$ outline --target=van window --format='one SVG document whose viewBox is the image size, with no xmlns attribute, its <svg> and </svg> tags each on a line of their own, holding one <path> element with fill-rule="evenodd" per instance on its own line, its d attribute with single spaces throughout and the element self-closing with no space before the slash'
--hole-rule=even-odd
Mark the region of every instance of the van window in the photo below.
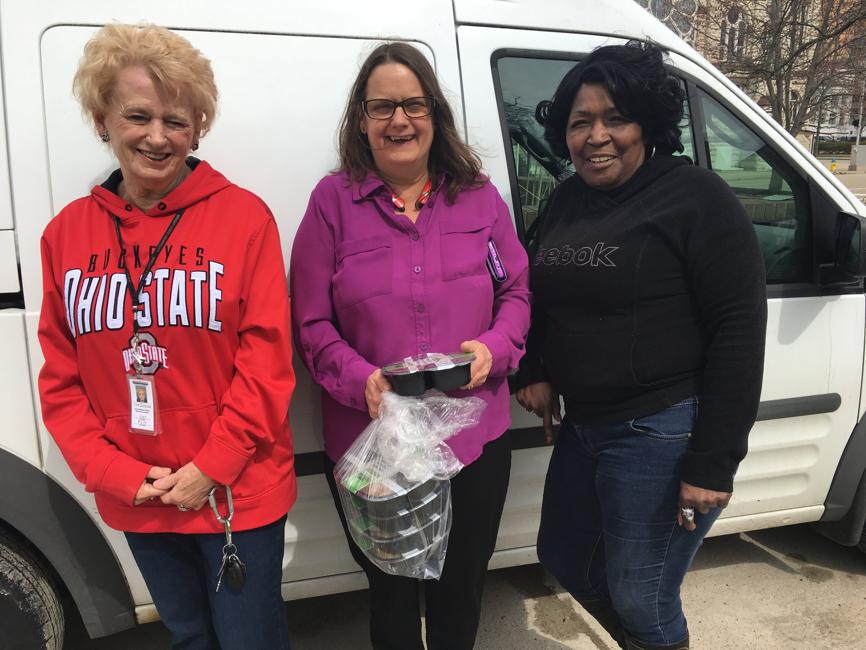
<svg viewBox="0 0 866 650">
<path fill-rule="evenodd" d="M 516 218 L 522 219 L 525 231 L 529 231 L 545 201 L 555 186 L 573 174 L 574 170 L 570 161 L 555 156 L 544 138 L 544 129 L 534 117 L 537 104 L 552 97 L 560 80 L 575 64 L 576 60 L 551 58 L 501 57 L 496 63 L 503 110 L 511 152 L 512 178 L 516 180 L 518 204 L 515 204 Z M 681 137 L 685 149 L 684 154 L 694 160 L 694 141 L 687 101 Z"/>
<path fill-rule="evenodd" d="M 544 129 L 535 118 L 535 109 L 540 102 L 551 98 L 560 80 L 570 68 L 575 65 L 575 60 L 505 57 L 497 61 L 501 95 L 512 158 L 512 177 L 516 178 L 520 215 L 526 230 L 534 222 L 544 201 L 558 183 L 575 173 L 570 161 L 555 156 L 544 138 Z"/>
<path fill-rule="evenodd" d="M 755 228 L 764 257 L 768 284 L 801 282 L 809 280 L 811 264 L 811 213 L 807 182 L 754 132 L 717 101 L 699 89 L 698 95 L 704 119 L 707 155 L 710 168 L 726 182 L 740 199 Z"/>
</svg>

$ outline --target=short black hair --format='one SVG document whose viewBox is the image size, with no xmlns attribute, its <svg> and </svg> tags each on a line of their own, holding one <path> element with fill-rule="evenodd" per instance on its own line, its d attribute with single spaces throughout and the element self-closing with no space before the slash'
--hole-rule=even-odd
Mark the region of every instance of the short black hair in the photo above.
<svg viewBox="0 0 866 650">
<path fill-rule="evenodd" d="M 570 158 L 565 139 L 568 118 L 576 95 L 581 85 L 587 83 L 603 85 L 623 117 L 638 124 L 641 128 L 648 159 L 653 152 L 666 155 L 683 151 L 679 125 L 683 116 L 684 91 L 680 81 L 668 72 L 664 65 L 664 57 L 667 52 L 654 44 L 637 41 L 630 41 L 624 45 L 598 47 L 578 63 L 563 77 L 552 100 L 541 102 L 536 109 L 536 118 L 545 128 L 545 137 L 554 153 L 563 158 Z"/>
</svg>

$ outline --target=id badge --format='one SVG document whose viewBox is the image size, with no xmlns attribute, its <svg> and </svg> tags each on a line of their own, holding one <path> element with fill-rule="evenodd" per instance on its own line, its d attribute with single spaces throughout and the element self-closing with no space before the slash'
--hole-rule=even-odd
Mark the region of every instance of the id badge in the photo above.
<svg viewBox="0 0 866 650">
<path fill-rule="evenodd" d="M 127 376 L 130 399 L 130 432 L 146 435 L 159 435 L 161 431 L 154 376 L 135 374 Z"/>
</svg>

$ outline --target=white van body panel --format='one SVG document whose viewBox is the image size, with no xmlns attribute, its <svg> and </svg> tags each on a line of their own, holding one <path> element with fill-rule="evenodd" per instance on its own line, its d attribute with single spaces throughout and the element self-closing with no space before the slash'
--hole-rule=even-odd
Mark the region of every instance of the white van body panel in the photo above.
<svg viewBox="0 0 866 650">
<path fill-rule="evenodd" d="M 6 132 L 4 128 L 0 128 L 0 231 L 12 230 L 14 226 L 11 196 L 9 177 L 9 166 L 7 152 Z M 0 125 L 5 124 L 5 108 L 4 103 L 0 102 Z M 0 248 L 0 259 L 7 253 L 8 249 L 4 248 Z M 3 69 L 2 60 L 0 60 L 0 80 L 3 80 Z M 12 257 L 14 260 L 16 256 L 13 248 L 12 253 Z M 0 292 L 4 291 L 0 288 Z"/>
<path fill-rule="evenodd" d="M 10 225 L 10 230 L 0 230 L 0 294 L 13 294 L 20 291 L 20 285 L 18 275 L 17 254 L 16 249 L 15 234 Z"/>
<path fill-rule="evenodd" d="M 734 497 L 722 517 L 739 517 L 746 530 L 763 527 L 765 513 L 807 506 L 823 507 L 841 455 L 858 418 L 863 351 L 864 304 L 863 295 L 820 298 L 769 299 L 766 356 L 762 401 L 828 393 L 839 393 L 842 405 L 835 412 L 757 422 L 749 435 L 749 453 L 741 464 L 735 479 Z M 743 515 L 757 515 L 753 523 Z"/>
<path fill-rule="evenodd" d="M 545 33 L 545 38 L 541 40 L 536 37 L 533 41 L 533 48 L 546 50 L 557 47 L 547 40 L 557 33 L 580 33 L 590 35 L 606 35 L 627 40 L 632 38 L 652 41 L 670 50 L 677 51 L 691 48 L 673 32 L 651 16 L 635 2 L 623 2 L 619 0 L 593 0 L 590 5 L 567 0 L 545 0 L 541 2 L 530 0 L 454 0 L 456 23 L 463 25 L 480 25 L 512 28 Z"/>
<path fill-rule="evenodd" d="M 30 381 L 21 371 L 28 371 L 29 363 L 22 310 L 12 309 L 0 311 L 0 352 L 2 360 L 0 368 L 14 369 L 16 372 L 7 372 L 0 369 L 0 414 L 2 421 L 0 428 L 0 447 L 24 459 L 31 464 L 38 467 L 42 464 L 36 431 L 36 422 L 34 416 L 34 400 Z"/>
<path fill-rule="evenodd" d="M 18 264 L 11 199 L 5 129 L 0 127 L 0 294 L 13 294 L 20 291 L 20 284 L 18 274 Z M 5 109 L 2 102 L 0 102 L 0 125 L 5 125 Z M 0 65 L 0 85 L 2 85 L 2 65 Z"/>
</svg>

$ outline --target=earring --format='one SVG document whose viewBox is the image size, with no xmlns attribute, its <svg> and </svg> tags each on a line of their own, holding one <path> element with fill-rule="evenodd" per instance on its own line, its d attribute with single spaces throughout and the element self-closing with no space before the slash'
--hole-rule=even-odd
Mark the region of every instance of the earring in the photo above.
<svg viewBox="0 0 866 650">
<path fill-rule="evenodd" d="M 107 143 L 111 140 L 107 131 L 104 132 L 100 133 L 99 136 L 103 143 Z"/>
<path fill-rule="evenodd" d="M 199 147 L 199 143 L 198 142 L 194 142 L 191 146 L 191 150 L 193 151 L 197 151 Z"/>
</svg>

